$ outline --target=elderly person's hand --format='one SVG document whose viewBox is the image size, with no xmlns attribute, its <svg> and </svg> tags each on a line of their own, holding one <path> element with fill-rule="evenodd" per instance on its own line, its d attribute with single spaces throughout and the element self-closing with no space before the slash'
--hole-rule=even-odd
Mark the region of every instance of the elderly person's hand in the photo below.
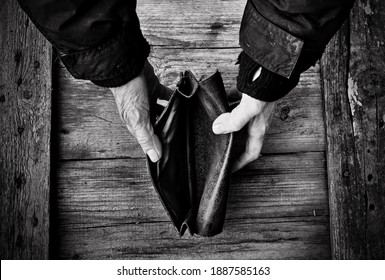
<svg viewBox="0 0 385 280">
<path fill-rule="evenodd" d="M 136 138 L 142 149 L 149 157 L 153 162 L 157 162 L 162 156 L 162 147 L 159 138 L 155 135 L 154 130 L 151 124 L 150 115 L 150 107 L 153 108 L 155 104 L 157 97 L 161 98 L 167 95 L 170 90 L 159 83 L 158 79 L 154 73 L 152 66 L 147 61 L 140 75 L 130 81 L 126 84 L 120 87 L 110 88 L 115 98 L 120 116 L 123 121 L 132 135 Z"/>
<path fill-rule="evenodd" d="M 213 132 L 216 134 L 223 134 L 238 131 L 243 128 L 247 123 L 248 127 L 248 136 L 246 143 L 245 151 L 234 161 L 232 168 L 232 172 L 235 172 L 242 168 L 247 164 L 253 161 L 259 157 L 265 134 L 271 122 L 275 107 L 276 102 L 266 102 L 255 99 L 246 94 L 242 93 L 242 98 L 239 105 L 233 109 L 231 113 L 225 113 L 219 116 L 213 123 Z M 255 80 L 260 74 L 260 68 L 254 75 L 253 80 Z"/>
</svg>

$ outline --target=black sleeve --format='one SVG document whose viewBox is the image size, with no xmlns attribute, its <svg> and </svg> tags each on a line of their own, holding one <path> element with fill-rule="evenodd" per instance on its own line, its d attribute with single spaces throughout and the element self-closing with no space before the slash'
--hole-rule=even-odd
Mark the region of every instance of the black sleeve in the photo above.
<svg viewBox="0 0 385 280">
<path fill-rule="evenodd" d="M 76 0 L 62 0 L 58 1 L 52 0 L 18 0 L 22 8 L 42 33 L 54 46 L 58 51 L 60 57 L 67 69 L 75 78 L 90 80 L 96 84 L 107 87 L 114 87 L 123 85 L 138 75 L 142 69 L 150 51 L 149 45 L 142 35 L 136 11 L 136 0 Z"/>
<path fill-rule="evenodd" d="M 240 91 L 263 101 L 274 101 L 284 96 L 298 84 L 300 74 L 316 63 L 321 56 L 328 42 L 337 31 L 348 16 L 355 0 L 249 0 L 246 6 L 241 25 L 240 36 L 240 44 L 243 50 L 239 58 L 240 67 L 237 82 L 237 86 Z M 255 82 L 251 81 L 252 76 L 258 67 L 262 67 L 261 75 Z"/>
</svg>

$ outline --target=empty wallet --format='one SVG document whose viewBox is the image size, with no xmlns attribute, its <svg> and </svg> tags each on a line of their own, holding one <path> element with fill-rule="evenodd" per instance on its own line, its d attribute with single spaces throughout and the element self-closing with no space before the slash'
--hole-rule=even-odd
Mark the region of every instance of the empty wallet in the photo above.
<svg viewBox="0 0 385 280">
<path fill-rule="evenodd" d="M 191 235 L 213 236 L 221 232 L 223 227 L 225 216 L 231 177 L 230 160 L 233 138 L 233 134 L 215 135 L 212 131 L 212 125 L 215 119 L 221 114 L 230 111 L 222 78 L 218 71 L 207 79 L 198 81 L 189 70 L 181 74 L 181 79 L 169 100 L 168 104 L 157 117 L 154 125 L 154 129 L 162 144 L 162 158 L 155 164 L 147 158 L 148 168 L 155 188 L 163 205 L 177 230 L 182 237 L 187 228 Z"/>
</svg>

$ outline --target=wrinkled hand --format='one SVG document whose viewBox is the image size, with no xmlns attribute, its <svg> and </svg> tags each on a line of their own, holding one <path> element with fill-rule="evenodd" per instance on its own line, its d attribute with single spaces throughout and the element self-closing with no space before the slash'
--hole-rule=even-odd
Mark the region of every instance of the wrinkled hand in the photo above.
<svg viewBox="0 0 385 280">
<path fill-rule="evenodd" d="M 219 116 L 213 123 L 213 132 L 216 134 L 223 134 L 238 131 L 244 127 L 247 123 L 248 135 L 245 150 L 234 162 L 232 168 L 232 172 L 235 172 L 242 168 L 249 163 L 259 158 L 265 134 L 271 122 L 275 107 L 276 102 L 266 102 L 255 99 L 246 94 L 242 93 L 242 98 L 240 104 L 233 109 L 231 113 L 225 113 Z M 256 75 L 253 80 L 255 80 L 258 75 Z"/>
<path fill-rule="evenodd" d="M 152 66 L 146 61 L 143 71 L 138 76 L 122 86 L 114 88 L 110 88 L 115 98 L 120 116 L 123 121 L 132 135 L 136 138 L 142 149 L 149 157 L 153 162 L 157 162 L 162 156 L 162 148 L 160 140 L 155 134 L 150 119 L 150 107 L 153 108 L 153 102 L 156 102 L 157 96 L 163 94 L 170 89 L 168 89 L 160 84 L 154 73 Z"/>
</svg>

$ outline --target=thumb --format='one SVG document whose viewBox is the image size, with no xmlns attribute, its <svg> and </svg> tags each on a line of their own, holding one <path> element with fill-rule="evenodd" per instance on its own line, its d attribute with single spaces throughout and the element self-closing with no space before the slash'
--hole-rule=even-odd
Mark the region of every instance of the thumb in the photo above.
<svg viewBox="0 0 385 280">
<path fill-rule="evenodd" d="M 160 141 L 158 137 L 154 132 L 153 128 L 149 122 L 147 125 L 139 127 L 133 131 L 133 134 L 137 140 L 140 145 L 142 149 L 148 156 L 152 162 L 156 162 L 161 158 L 162 154 L 162 146 Z"/>
<path fill-rule="evenodd" d="M 238 131 L 244 127 L 250 120 L 261 112 L 264 102 L 251 97 L 249 95 L 242 93 L 242 97 L 241 101 L 239 105 L 233 109 L 231 113 L 225 113 L 219 116 L 214 122 L 212 127 L 214 134 L 223 134 Z"/>
</svg>

